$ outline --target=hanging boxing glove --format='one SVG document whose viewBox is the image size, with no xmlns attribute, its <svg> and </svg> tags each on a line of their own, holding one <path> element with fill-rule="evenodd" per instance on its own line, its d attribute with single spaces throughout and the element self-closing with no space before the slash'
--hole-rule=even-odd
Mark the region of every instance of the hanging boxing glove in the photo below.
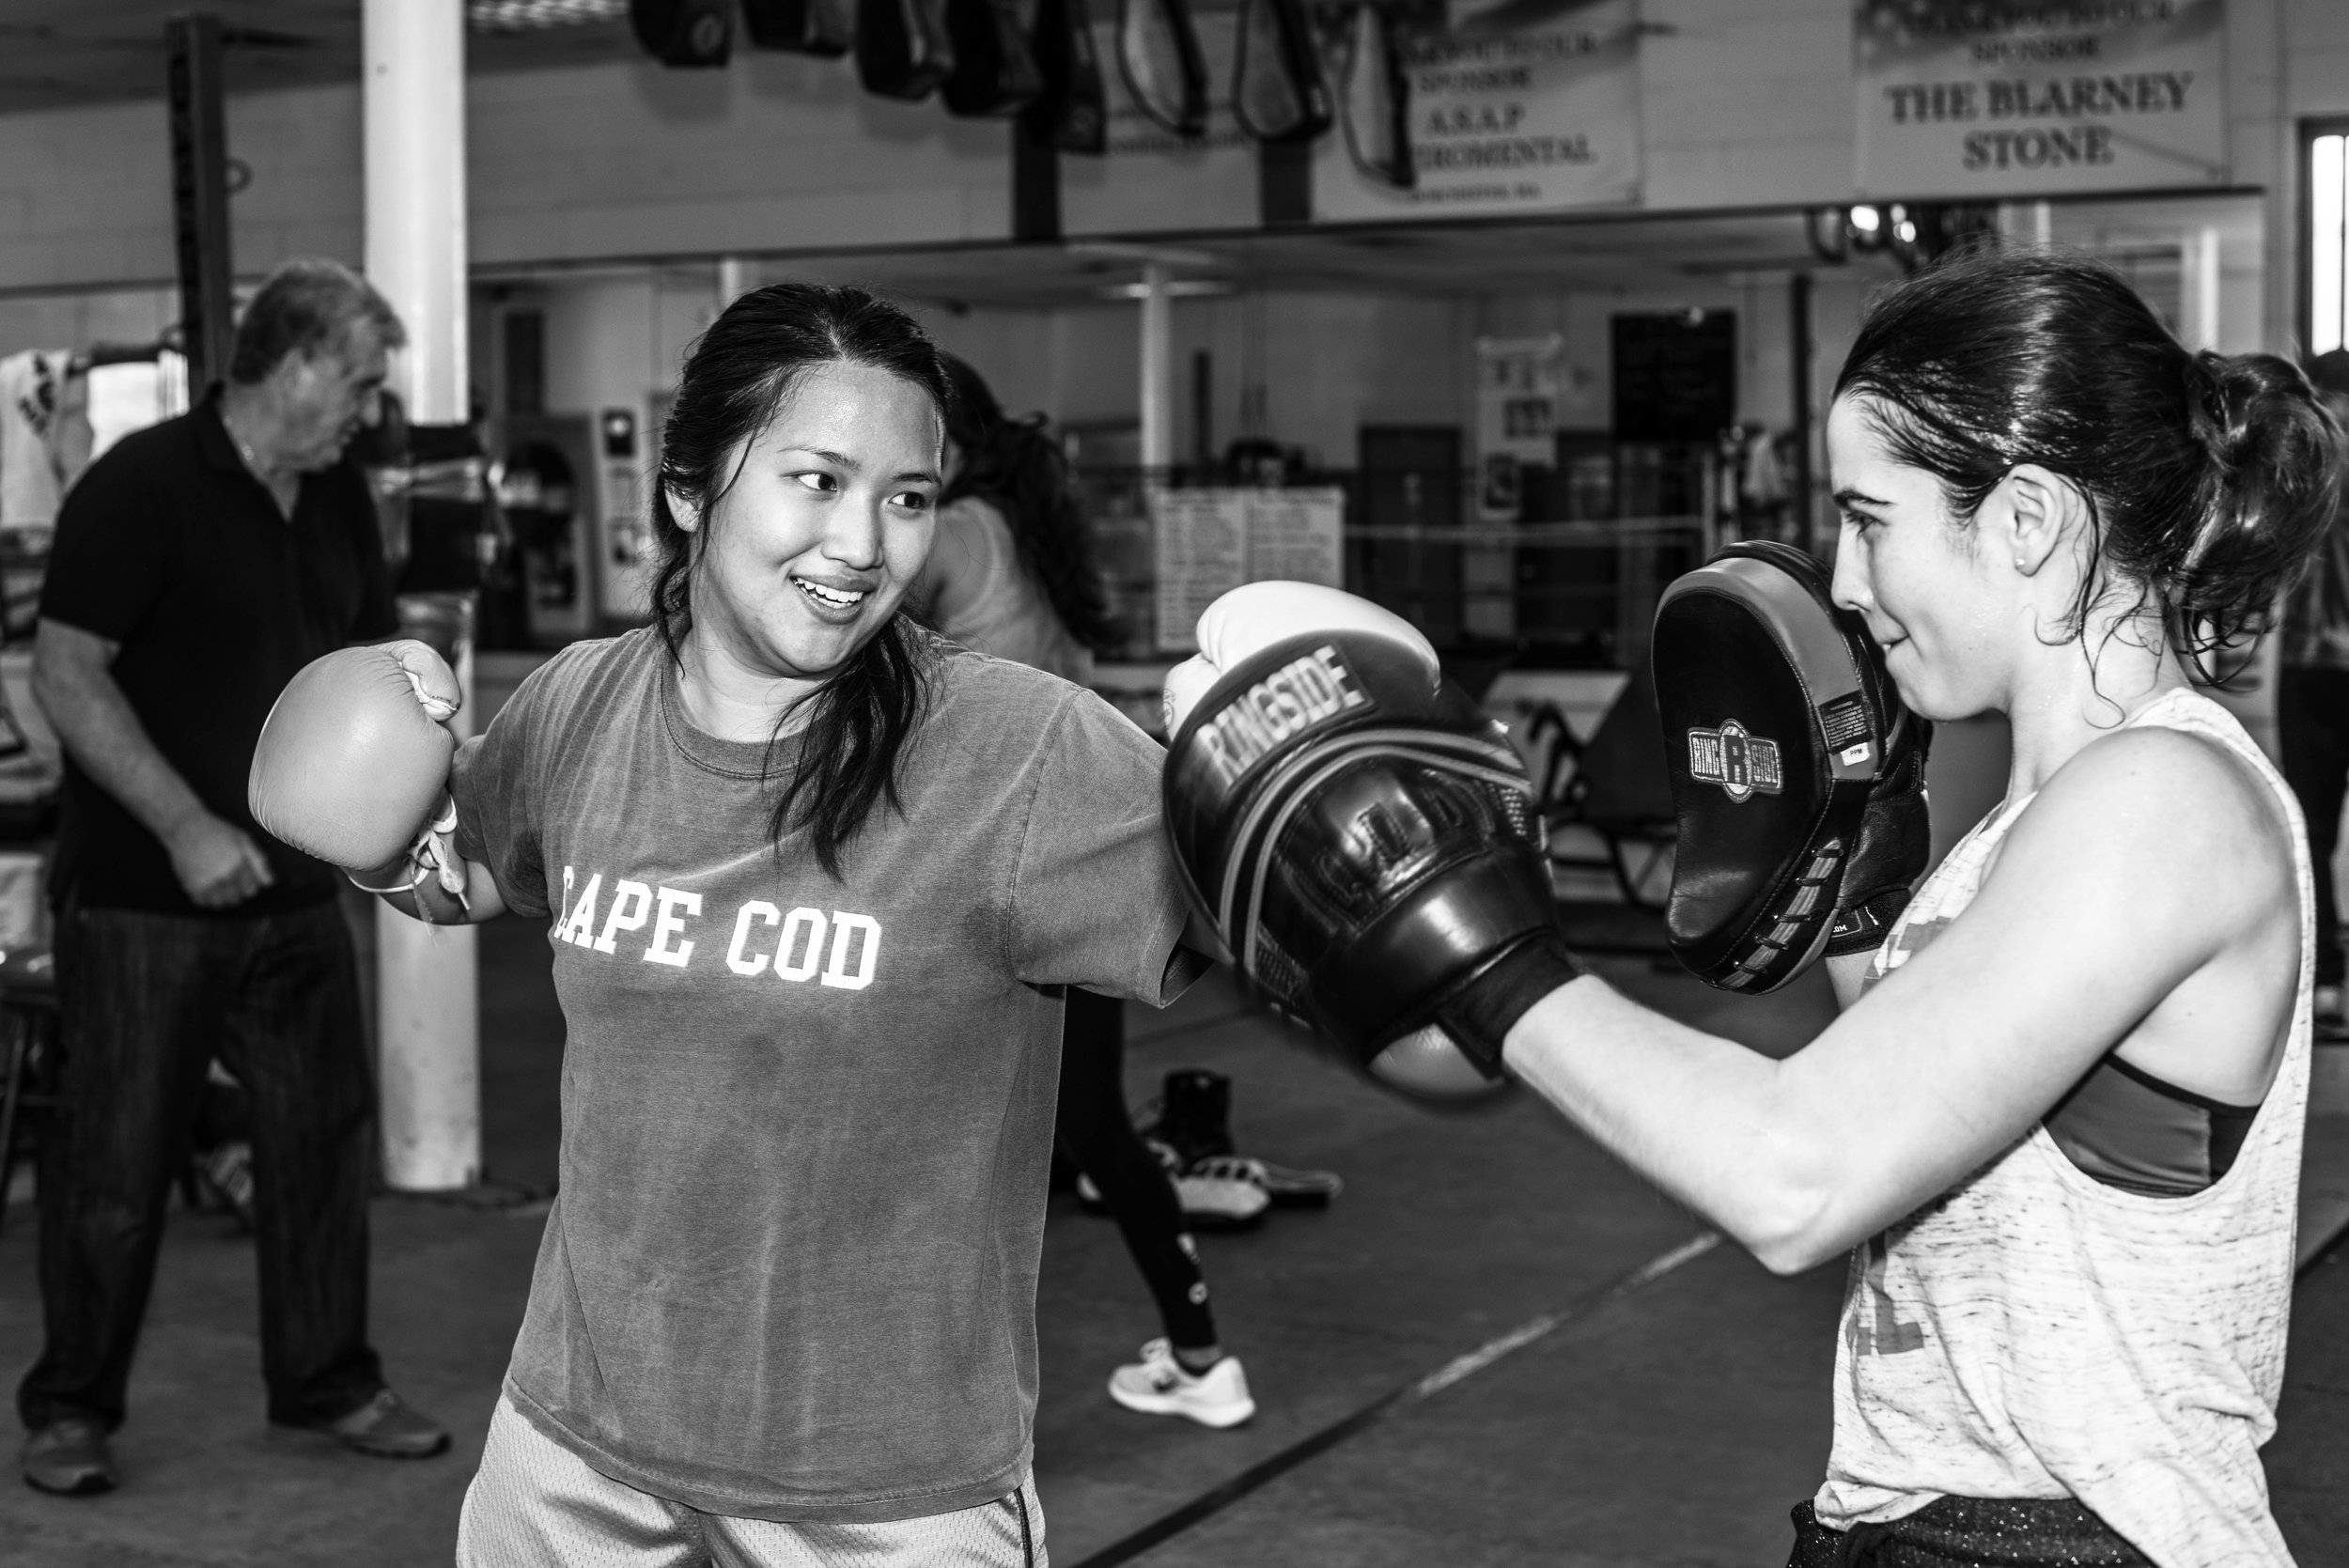
<svg viewBox="0 0 2349 1568">
<path fill-rule="evenodd" d="M 1234 111 L 1244 132 L 1261 143 L 1287 143 L 1310 140 L 1330 129 L 1332 117 L 1328 90 L 1323 80 L 1308 18 L 1299 0 L 1242 0 L 1234 93 Z"/>
<path fill-rule="evenodd" d="M 1106 152 L 1107 104 L 1086 0 L 1038 0 L 1031 39 L 1031 54 L 1037 66 L 1043 86 L 1022 116 L 1030 135 L 1062 151 L 1097 156 Z"/>
<path fill-rule="evenodd" d="M 1117 32 L 1117 54 L 1121 75 L 1137 104 L 1150 120 L 1175 134 L 1190 140 L 1205 134 L 1207 114 L 1207 81 L 1204 59 L 1187 0 L 1120 0 Z"/>
<path fill-rule="evenodd" d="M 1334 18 L 1335 96 L 1347 149 L 1354 165 L 1367 179 L 1407 191 L 1415 185 L 1415 169 L 1408 131 L 1408 77 L 1404 66 L 1401 24 L 1393 11 L 1379 4 L 1358 4 Z"/>
<path fill-rule="evenodd" d="M 853 21 L 847 0 L 743 0 L 742 9 L 748 36 L 754 47 L 835 58 L 848 53 L 853 38 Z"/>
<path fill-rule="evenodd" d="M 860 80 L 866 90 L 876 95 L 915 102 L 930 95 L 954 69 L 952 43 L 944 20 L 944 0 L 858 0 L 855 54 Z"/>
<path fill-rule="evenodd" d="M 1019 0 L 947 0 L 946 17 L 955 62 L 941 87 L 941 97 L 950 114 L 963 117 L 1015 116 L 1040 94 L 1044 83 L 1029 47 Z"/>
</svg>

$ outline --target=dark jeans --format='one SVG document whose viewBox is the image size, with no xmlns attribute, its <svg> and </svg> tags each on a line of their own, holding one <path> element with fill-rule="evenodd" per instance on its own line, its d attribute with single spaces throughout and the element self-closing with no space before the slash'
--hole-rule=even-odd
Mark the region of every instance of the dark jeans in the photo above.
<svg viewBox="0 0 2349 1568">
<path fill-rule="evenodd" d="M 2341 985 L 2344 975 L 2336 892 L 2331 868 L 2349 775 L 2349 670 L 2287 666 L 2280 671 L 2277 714 L 2280 770 L 2297 799 L 2306 820 L 2315 882 L 2317 985 Z"/>
<path fill-rule="evenodd" d="M 1098 1189 L 1153 1296 L 1172 1345 L 1193 1350 L 1218 1343 L 1203 1274 L 1185 1229 L 1180 1203 L 1167 1172 L 1136 1131 L 1125 1097 L 1123 1076 L 1123 1001 L 1071 987 L 1067 993 L 1056 1126 L 1059 1142 Z"/>
<path fill-rule="evenodd" d="M 68 908 L 55 935 L 65 1104 L 43 1130 L 39 1172 L 39 1261 L 46 1343 L 19 1389 L 19 1413 L 29 1428 L 75 1415 L 120 1424 L 126 1384 L 149 1292 L 171 1178 L 186 1156 L 210 1059 L 216 1054 L 248 1092 L 251 1120 L 263 1366 L 271 1421 L 296 1424 L 333 1420 L 366 1404 L 383 1384 L 366 1332 L 372 1104 L 351 941 L 336 905 L 257 917 L 186 917 L 112 909 Z"/>
</svg>

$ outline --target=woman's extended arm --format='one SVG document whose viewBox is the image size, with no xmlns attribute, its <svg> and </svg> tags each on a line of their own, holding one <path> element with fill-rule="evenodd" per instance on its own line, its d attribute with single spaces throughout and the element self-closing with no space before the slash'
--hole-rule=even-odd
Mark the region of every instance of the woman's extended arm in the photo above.
<svg viewBox="0 0 2349 1568">
<path fill-rule="evenodd" d="M 2012 830 L 1994 871 L 1965 912 L 1795 1056 L 1776 1062 L 1669 1020 L 1587 977 L 1549 994 L 1507 1036 L 1506 1061 L 1513 1071 L 1610 1149 L 1720 1225 L 1774 1269 L 1790 1273 L 1831 1257 L 1930 1200 L 2022 1138 L 2103 1054 L 2134 1034 L 2182 985 L 2225 953 L 2298 939 L 2289 862 L 2256 780 L 2213 747 L 2172 731 L 2124 731 L 2089 747 L 2055 776 Z M 2272 1028 L 2240 1032 L 2252 1049 L 2272 1048 Z"/>
</svg>

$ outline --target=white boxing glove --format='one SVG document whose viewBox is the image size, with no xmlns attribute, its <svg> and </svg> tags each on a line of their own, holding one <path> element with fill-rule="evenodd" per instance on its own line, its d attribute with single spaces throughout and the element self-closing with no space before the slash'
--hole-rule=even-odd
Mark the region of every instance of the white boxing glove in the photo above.
<svg viewBox="0 0 2349 1568">
<path fill-rule="evenodd" d="M 282 692 L 264 724 L 249 775 L 249 806 L 263 830 L 300 850 L 350 871 L 379 868 L 430 840 L 443 816 L 454 827 L 445 793 L 456 739 L 445 724 L 460 702 L 460 687 L 445 662 L 426 644 L 411 640 L 331 652 L 303 668 Z"/>
<path fill-rule="evenodd" d="M 1219 597 L 1201 616 L 1196 628 L 1200 653 L 1171 669 L 1162 691 L 1161 715 L 1171 740 L 1196 702 L 1224 672 L 1278 641 L 1316 632 L 1353 631 L 1382 635 L 1411 648 L 1426 666 L 1432 690 L 1442 678 L 1439 659 L 1425 636 L 1403 617 L 1366 599 L 1326 585 L 1286 581 L 1267 581 L 1246 584 Z"/>
</svg>

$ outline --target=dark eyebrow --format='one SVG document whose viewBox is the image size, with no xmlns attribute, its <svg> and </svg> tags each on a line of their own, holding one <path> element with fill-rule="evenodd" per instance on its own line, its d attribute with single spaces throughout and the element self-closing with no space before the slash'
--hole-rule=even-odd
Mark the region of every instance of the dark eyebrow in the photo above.
<svg viewBox="0 0 2349 1568">
<path fill-rule="evenodd" d="M 1843 488 L 1834 491 L 1833 498 L 1840 506 L 1858 505 L 1885 509 L 1890 507 L 1891 503 L 1849 488 Z"/>
<path fill-rule="evenodd" d="M 939 474 L 931 470 L 925 469 L 901 472 L 893 477 L 892 483 L 899 483 L 910 481 L 934 483 L 941 483 Z"/>
<path fill-rule="evenodd" d="M 848 455 L 828 449 L 811 447 L 799 449 L 852 473 L 861 471 L 861 464 Z"/>
</svg>

